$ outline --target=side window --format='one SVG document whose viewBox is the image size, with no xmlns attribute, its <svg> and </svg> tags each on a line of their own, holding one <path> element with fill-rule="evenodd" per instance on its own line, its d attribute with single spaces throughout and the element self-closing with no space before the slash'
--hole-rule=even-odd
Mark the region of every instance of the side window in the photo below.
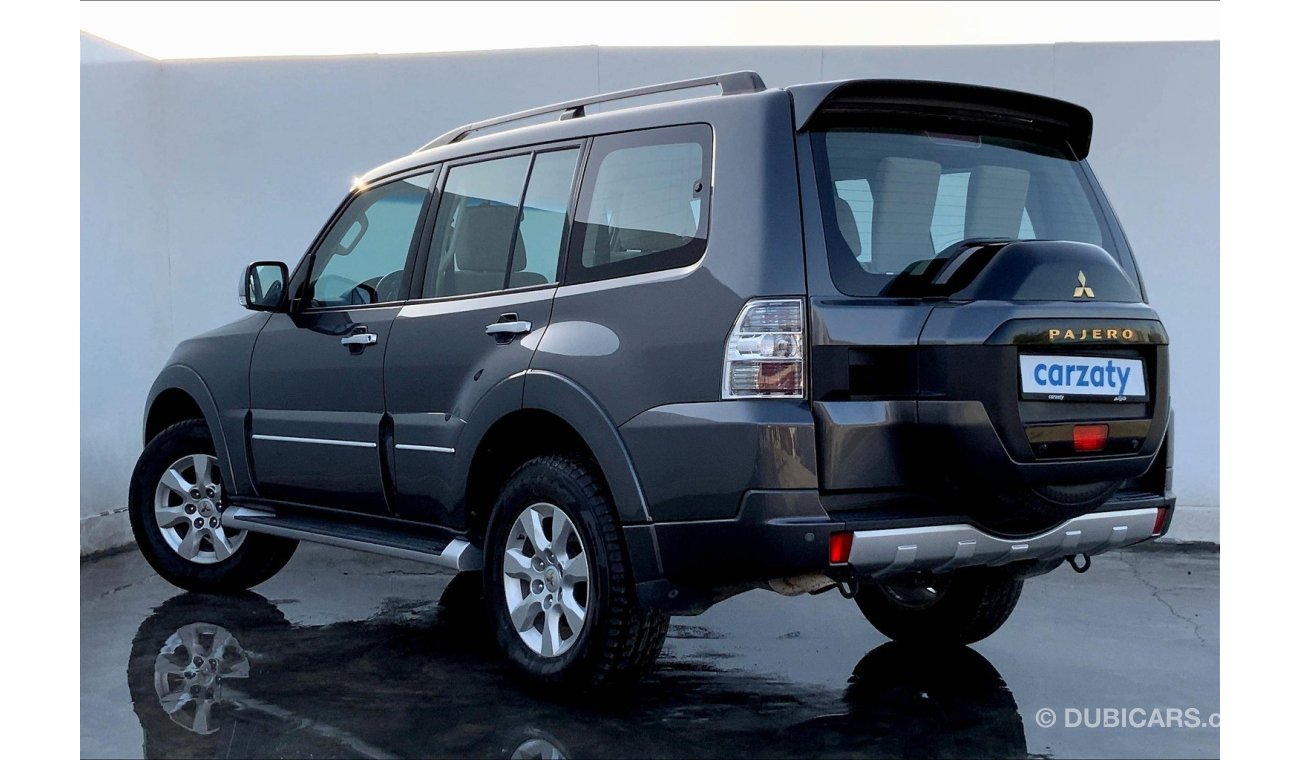
<svg viewBox="0 0 1300 760">
<path fill-rule="evenodd" d="M 308 292 L 311 306 L 320 307 L 382 303 L 399 300 L 403 297 L 408 276 L 407 265 L 413 238 L 427 194 L 431 174 L 424 174 L 375 187 L 354 199 L 326 235 L 313 260 Z"/>
<path fill-rule="evenodd" d="M 689 125 L 598 137 L 594 141 L 580 193 L 568 268 L 568 282 L 581 282 L 689 265 L 704 253 L 708 227 L 712 131 L 705 125 Z"/>
<path fill-rule="evenodd" d="M 529 177 L 518 229 L 516 234 L 508 287 L 516 288 L 557 282 L 559 260 L 569 203 L 572 194 L 574 177 L 580 150 L 574 149 L 537 153 Z"/>
<path fill-rule="evenodd" d="M 480 293 L 504 289 L 512 242 L 530 156 L 526 154 L 452 167 L 448 172 L 438 209 L 423 288 L 423 296 L 429 298 Z"/>
</svg>

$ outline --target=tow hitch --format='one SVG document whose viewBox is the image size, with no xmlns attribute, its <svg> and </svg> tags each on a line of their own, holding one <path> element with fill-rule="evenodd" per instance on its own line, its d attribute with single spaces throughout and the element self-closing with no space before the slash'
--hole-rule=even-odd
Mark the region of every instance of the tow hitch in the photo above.
<svg viewBox="0 0 1300 760">
<path fill-rule="evenodd" d="M 1074 554 L 1066 557 L 1066 560 L 1075 572 L 1081 574 L 1086 572 L 1091 566 L 1091 559 L 1089 555 L 1085 554 L 1080 555 Z M 1078 559 L 1082 557 L 1081 561 Z"/>
<path fill-rule="evenodd" d="M 858 580 L 855 576 L 837 583 L 836 587 L 842 596 L 847 599 L 854 599 L 857 595 L 860 588 Z"/>
</svg>

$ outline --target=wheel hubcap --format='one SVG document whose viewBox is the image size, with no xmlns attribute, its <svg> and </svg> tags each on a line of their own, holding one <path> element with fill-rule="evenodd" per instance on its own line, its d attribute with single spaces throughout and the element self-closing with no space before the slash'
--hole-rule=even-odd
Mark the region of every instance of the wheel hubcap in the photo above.
<svg viewBox="0 0 1300 760">
<path fill-rule="evenodd" d="M 186 560 L 199 564 L 211 564 L 225 560 L 235 553 L 244 542 L 244 531 L 225 529 L 221 524 L 222 492 L 220 473 L 216 458 L 203 453 L 180 458 L 165 470 L 157 486 L 155 496 L 155 515 L 162 538 L 174 552 Z"/>
<path fill-rule="evenodd" d="M 530 650 L 544 657 L 555 657 L 563 654 L 573 645 L 581 632 L 587 616 L 589 593 L 587 553 L 577 529 L 563 511 L 550 503 L 537 503 L 526 508 L 516 519 L 511 528 L 503 555 L 503 580 L 507 610 L 513 627 Z"/>
</svg>

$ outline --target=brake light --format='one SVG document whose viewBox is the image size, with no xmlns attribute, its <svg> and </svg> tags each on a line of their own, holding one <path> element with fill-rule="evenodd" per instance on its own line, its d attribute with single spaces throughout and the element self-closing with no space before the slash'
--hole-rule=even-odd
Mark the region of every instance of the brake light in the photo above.
<svg viewBox="0 0 1300 760">
<path fill-rule="evenodd" d="M 1108 425 L 1103 424 L 1099 425 L 1076 425 L 1073 429 L 1073 438 L 1074 450 L 1081 453 L 1103 451 L 1106 445 L 1108 436 Z"/>
<path fill-rule="evenodd" d="M 848 562 L 852 545 L 853 533 L 848 531 L 832 533 L 829 538 L 829 562 L 832 564 L 842 564 Z"/>
<path fill-rule="evenodd" d="M 805 377 L 804 348 L 804 305 L 802 299 L 760 299 L 748 302 L 741 311 L 729 336 L 725 354 L 722 394 L 723 399 L 766 397 L 800 397 L 804 395 Z"/>
</svg>

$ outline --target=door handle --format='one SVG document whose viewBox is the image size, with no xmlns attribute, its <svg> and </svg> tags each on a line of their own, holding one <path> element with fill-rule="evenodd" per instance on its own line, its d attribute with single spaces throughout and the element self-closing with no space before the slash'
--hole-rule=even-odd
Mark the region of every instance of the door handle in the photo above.
<svg viewBox="0 0 1300 760">
<path fill-rule="evenodd" d="M 378 335 L 371 333 L 359 333 L 341 338 L 341 344 L 348 346 L 364 346 L 376 344 L 378 340 Z"/>
<path fill-rule="evenodd" d="M 522 335 L 531 331 L 532 327 L 531 322 L 517 319 L 512 321 L 506 321 L 494 323 L 487 325 L 485 330 L 486 334 L 495 336 L 506 335 Z"/>
</svg>

